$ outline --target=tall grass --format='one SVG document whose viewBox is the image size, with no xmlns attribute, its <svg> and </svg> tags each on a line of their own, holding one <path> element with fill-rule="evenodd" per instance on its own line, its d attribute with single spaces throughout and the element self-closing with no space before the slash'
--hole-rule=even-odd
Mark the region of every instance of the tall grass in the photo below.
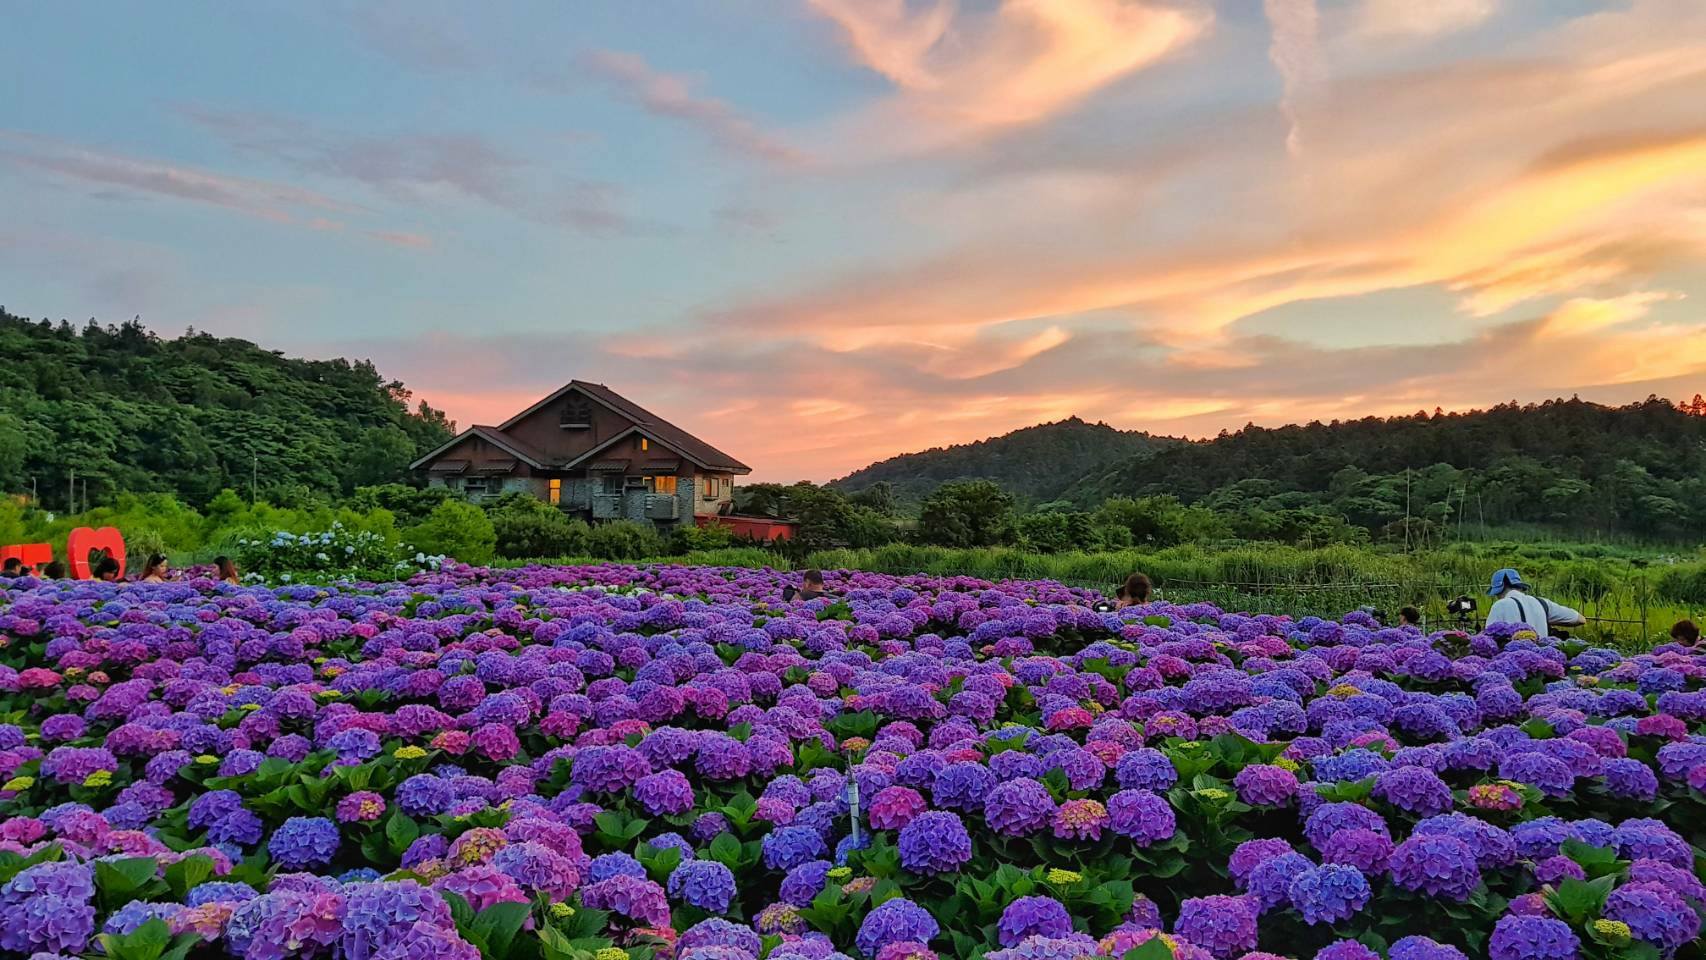
<svg viewBox="0 0 1706 960">
<path fill-rule="evenodd" d="M 1432 625 L 1450 623 L 1445 602 L 1463 593 L 1475 598 L 1483 615 L 1490 603 L 1483 592 L 1493 569 L 1516 565 L 1543 596 L 1574 606 L 1596 621 L 1576 633 L 1585 639 L 1641 650 L 1663 640 L 1672 622 L 1706 612 L 1706 561 L 1647 555 L 1620 546 L 1477 543 L 1407 554 L 1343 545 L 1309 549 L 1267 544 L 1241 544 L 1219 547 L 1185 545 L 1156 550 L 1043 554 L 1015 548 L 964 549 L 898 544 L 878 548 L 819 551 L 792 563 L 783 554 L 760 547 L 723 548 L 646 561 L 741 567 L 851 569 L 900 575 L 971 576 L 983 579 L 1048 579 L 1109 592 L 1132 571 L 1146 572 L 1164 597 L 1179 602 L 1207 601 L 1235 610 L 1335 617 L 1368 604 L 1391 614 L 1404 605 L 1416 605 Z M 560 558 L 554 563 L 598 563 L 591 558 Z"/>
</svg>

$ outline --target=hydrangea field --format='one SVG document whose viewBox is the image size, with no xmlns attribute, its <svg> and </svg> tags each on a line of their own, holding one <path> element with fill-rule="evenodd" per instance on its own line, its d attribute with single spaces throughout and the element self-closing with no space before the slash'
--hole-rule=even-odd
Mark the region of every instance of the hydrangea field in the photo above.
<svg viewBox="0 0 1706 960">
<path fill-rule="evenodd" d="M 784 603 L 782 573 L 699 567 L 532 567 L 495 572 L 449 564 L 400 584 L 239 588 L 202 579 L 154 585 L 0 579 L 0 952 L 17 957 L 497 960 L 929 960 L 1169 960 L 1555 960 L 1699 956 L 1706 801 L 1706 656 L 1669 645 L 1639 656 L 1521 633 L 1423 635 L 1353 614 L 1341 622 L 1232 614 L 1204 604 L 1095 612 L 1095 595 L 1051 583 L 831 573 L 832 598 Z"/>
</svg>

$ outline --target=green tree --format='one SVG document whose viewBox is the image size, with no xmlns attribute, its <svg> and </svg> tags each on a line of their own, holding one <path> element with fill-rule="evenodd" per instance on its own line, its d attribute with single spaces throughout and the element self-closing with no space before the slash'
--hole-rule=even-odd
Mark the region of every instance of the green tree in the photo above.
<svg viewBox="0 0 1706 960">
<path fill-rule="evenodd" d="M 343 480 L 348 492 L 358 486 L 387 483 L 405 475 L 409 464 L 416 458 L 415 443 L 400 427 L 387 425 L 371 427 L 363 431 Z"/>
<path fill-rule="evenodd" d="M 939 487 L 923 502 L 917 529 L 918 538 L 926 543 L 955 547 L 991 546 L 1006 542 L 1011 536 L 1014 498 L 990 480 L 948 482 Z"/>
</svg>

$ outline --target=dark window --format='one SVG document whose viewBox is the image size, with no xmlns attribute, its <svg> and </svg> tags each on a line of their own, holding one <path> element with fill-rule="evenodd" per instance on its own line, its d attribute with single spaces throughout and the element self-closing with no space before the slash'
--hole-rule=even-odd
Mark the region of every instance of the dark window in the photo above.
<svg viewBox="0 0 1706 960">
<path fill-rule="evenodd" d="M 575 396 L 567 399 L 562 409 L 560 424 L 562 428 L 585 428 L 590 427 L 592 413 L 590 401 L 583 397 Z"/>
</svg>

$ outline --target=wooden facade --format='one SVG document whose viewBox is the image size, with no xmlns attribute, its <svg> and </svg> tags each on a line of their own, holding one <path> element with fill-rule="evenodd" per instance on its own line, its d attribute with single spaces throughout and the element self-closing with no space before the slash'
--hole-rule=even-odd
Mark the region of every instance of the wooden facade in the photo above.
<svg viewBox="0 0 1706 960">
<path fill-rule="evenodd" d="M 748 466 L 597 383 L 573 381 L 498 426 L 475 425 L 414 463 L 412 468 L 426 471 L 429 484 L 454 489 L 476 502 L 516 491 L 527 492 L 589 521 L 623 519 L 651 522 L 661 527 L 697 523 L 732 512 L 734 478 L 751 473 Z"/>
</svg>

